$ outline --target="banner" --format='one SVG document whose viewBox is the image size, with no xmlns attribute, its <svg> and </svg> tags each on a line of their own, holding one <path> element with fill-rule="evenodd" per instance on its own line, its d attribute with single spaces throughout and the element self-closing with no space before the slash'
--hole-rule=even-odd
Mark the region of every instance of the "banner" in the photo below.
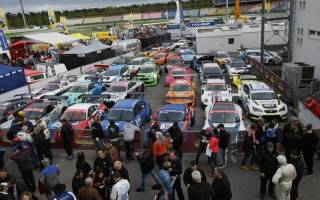
<svg viewBox="0 0 320 200">
<path fill-rule="evenodd" d="M 5 14 L 5 10 L 4 9 L 0 9 L 0 29 L 2 29 L 6 31 L 7 30 L 8 30 L 6 18 Z"/>
<path fill-rule="evenodd" d="M 0 51 L 4 52 L 5 51 L 9 51 L 9 44 L 8 46 L 7 40 L 5 36 L 4 32 L 1 28 L 0 31 Z"/>
<path fill-rule="evenodd" d="M 56 18 L 54 10 L 48 10 L 48 16 L 51 30 L 52 28 L 53 30 L 56 23 Z"/>
<path fill-rule="evenodd" d="M 209 21 L 207 22 L 192 22 L 187 24 L 186 26 L 189 27 L 199 27 L 210 26 L 214 26 L 215 24 L 215 22 L 213 21 Z"/>
<path fill-rule="evenodd" d="M 68 34 L 67 19 L 66 17 L 62 16 L 60 16 L 60 22 L 62 31 L 64 34 Z"/>
</svg>

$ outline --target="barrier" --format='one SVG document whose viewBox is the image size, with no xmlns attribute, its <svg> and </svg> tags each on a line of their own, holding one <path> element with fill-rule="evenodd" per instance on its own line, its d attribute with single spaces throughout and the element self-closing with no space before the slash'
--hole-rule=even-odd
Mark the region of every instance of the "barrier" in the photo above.
<svg viewBox="0 0 320 200">
<path fill-rule="evenodd" d="M 284 81 L 277 75 L 273 72 L 267 67 L 259 62 L 249 57 L 247 57 L 246 62 L 252 66 L 252 68 L 257 74 L 259 76 L 265 81 L 274 89 L 278 92 L 282 94 L 288 101 L 292 102 L 294 99 L 294 89 Z"/>
</svg>

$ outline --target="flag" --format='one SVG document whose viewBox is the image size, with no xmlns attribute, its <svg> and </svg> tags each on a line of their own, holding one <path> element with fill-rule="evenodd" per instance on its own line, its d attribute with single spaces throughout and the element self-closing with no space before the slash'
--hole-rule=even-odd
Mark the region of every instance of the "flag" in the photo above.
<svg viewBox="0 0 320 200">
<path fill-rule="evenodd" d="M 56 22 L 56 18 L 54 10 L 48 10 L 48 16 L 51 30 L 52 29 L 56 28 L 55 27 Z"/>
<path fill-rule="evenodd" d="M 4 9 L 0 9 L 0 29 L 3 29 L 4 31 L 8 30 L 6 17 L 5 14 L 5 10 Z"/>
</svg>

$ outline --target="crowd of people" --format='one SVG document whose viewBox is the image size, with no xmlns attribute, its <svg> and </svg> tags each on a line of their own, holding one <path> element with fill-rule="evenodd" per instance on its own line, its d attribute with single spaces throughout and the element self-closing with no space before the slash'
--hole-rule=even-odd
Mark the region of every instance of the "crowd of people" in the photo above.
<svg viewBox="0 0 320 200">
<path fill-rule="evenodd" d="M 8 157 L 16 163 L 24 183 L 18 181 L 6 168 L 6 161 L 4 157 L 5 149 L 0 147 L 0 199 L 7 200 L 34 200 L 39 199 L 39 194 L 50 200 L 129 200 L 130 191 L 134 190 L 141 193 L 147 191 L 146 179 L 149 175 L 154 179 L 154 185 L 148 187 L 156 191 L 154 199 L 161 200 L 187 199 L 192 200 L 232 200 L 231 184 L 227 175 L 222 169 L 227 168 L 231 136 L 222 123 L 213 128 L 207 128 L 200 133 L 195 159 L 190 162 L 190 166 L 183 170 L 182 162 L 183 158 L 182 148 L 184 141 L 184 135 L 176 122 L 168 130 L 166 134 L 162 134 L 158 120 L 154 120 L 145 134 L 142 150 L 135 154 L 134 149 L 135 134 L 142 131 L 128 121 L 124 126 L 124 132 L 120 133 L 119 128 L 114 121 L 110 121 L 106 135 L 101 125 L 101 119 L 97 118 L 90 126 L 90 130 L 96 151 L 96 157 L 93 163 L 89 163 L 84 152 L 80 151 L 75 155 L 73 149 L 75 131 L 70 123 L 65 119 L 61 120 L 59 131 L 63 146 L 69 160 L 76 158 L 75 171 L 71 185 L 72 191 L 67 191 L 67 185 L 59 180 L 63 173 L 54 162 L 53 155 L 50 145 L 50 132 L 45 123 L 37 119 L 34 125 L 28 120 L 23 112 L 18 112 L 7 135 L 13 145 L 13 151 Z M 313 157 L 317 150 L 317 145 L 319 138 L 310 124 L 303 128 L 296 117 L 291 117 L 290 122 L 281 127 L 277 121 L 273 120 L 269 123 L 262 121 L 249 125 L 243 137 L 242 149 L 244 154 L 240 167 L 243 170 L 260 171 L 260 199 L 264 199 L 266 194 L 277 200 L 297 200 L 299 184 L 303 176 L 313 176 Z M 135 189 L 123 161 L 131 162 L 135 160 L 139 163 L 141 171 L 140 183 Z M 199 163 L 201 154 L 206 156 L 210 171 L 200 167 Z M 40 169 L 40 176 L 37 180 L 34 175 L 34 169 Z M 183 183 L 187 189 L 187 194 L 183 191 Z M 283 147 L 284 155 L 279 154 Z M 120 156 L 123 149 L 125 157 Z M 210 185 L 208 176 L 213 180 Z M 232 162 L 238 162 L 233 157 Z M 122 149 L 121 140 L 124 144 Z"/>
</svg>

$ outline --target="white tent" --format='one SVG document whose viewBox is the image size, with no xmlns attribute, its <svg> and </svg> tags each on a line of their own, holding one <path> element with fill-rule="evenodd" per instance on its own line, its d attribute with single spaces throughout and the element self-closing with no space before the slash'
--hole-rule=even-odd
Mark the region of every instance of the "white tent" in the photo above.
<svg viewBox="0 0 320 200">
<path fill-rule="evenodd" d="M 61 43 L 71 43 L 75 41 L 77 41 L 80 39 L 71 36 L 60 33 L 54 32 L 49 32 L 47 33 L 40 33 L 23 35 L 24 38 L 31 40 L 45 43 L 55 45 Z"/>
</svg>

